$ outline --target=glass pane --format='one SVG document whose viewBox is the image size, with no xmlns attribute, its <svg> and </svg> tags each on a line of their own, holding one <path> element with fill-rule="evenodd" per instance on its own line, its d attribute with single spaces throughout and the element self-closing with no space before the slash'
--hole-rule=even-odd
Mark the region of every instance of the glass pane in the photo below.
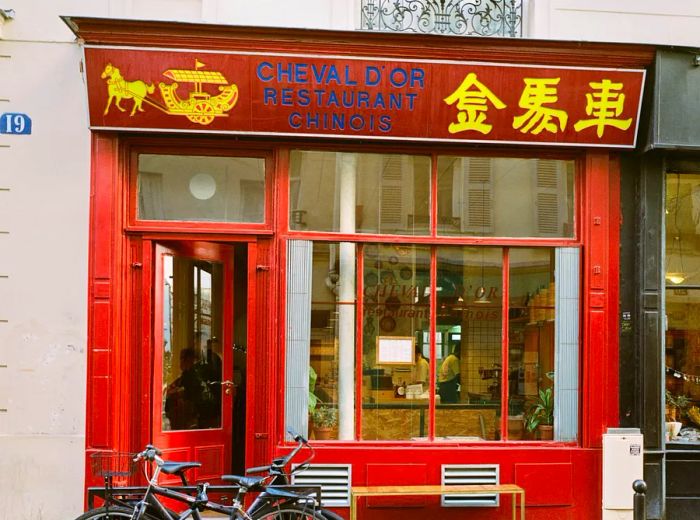
<svg viewBox="0 0 700 520">
<path fill-rule="evenodd" d="M 430 171 L 430 158 L 422 156 L 301 151 L 293 151 L 291 155 L 290 176 L 290 228 L 298 230 L 325 231 L 331 232 L 424 235 L 429 233 Z"/>
<path fill-rule="evenodd" d="M 362 424 L 361 438 L 365 440 L 401 440 L 427 438 L 429 423 L 429 384 L 425 357 L 429 356 L 430 297 L 430 248 L 425 246 L 372 244 L 364 247 L 363 339 Z"/>
<path fill-rule="evenodd" d="M 143 220 L 161 220 L 264 223 L 265 161 L 260 158 L 139 154 L 138 162 L 138 182 L 137 217 Z"/>
<path fill-rule="evenodd" d="M 339 439 L 350 440 L 354 439 L 354 397 L 356 305 L 355 288 L 356 255 L 354 243 L 314 243 L 306 241 L 289 241 L 288 254 L 286 394 L 286 427 L 301 432 L 312 431 L 311 438 L 317 440 Z"/>
<path fill-rule="evenodd" d="M 666 292 L 666 313 L 668 317 L 668 329 L 666 333 L 665 363 L 666 367 L 666 408 L 665 412 L 667 432 L 670 441 L 679 437 L 685 440 L 698 441 L 698 429 L 700 425 L 700 290 L 696 289 L 668 288 Z"/>
<path fill-rule="evenodd" d="M 223 267 L 218 263 L 205 262 L 182 257 L 164 255 L 163 260 L 163 371 L 162 378 L 164 393 L 162 416 L 162 431 L 214 428 L 221 428 L 221 390 L 222 370 L 221 331 Z"/>
<path fill-rule="evenodd" d="M 502 249 L 489 247 L 440 247 L 437 251 L 437 277 L 436 286 L 437 316 L 436 359 L 438 392 L 439 398 L 436 411 L 436 438 L 475 440 L 492 440 L 500 438 L 500 418 L 502 355 L 502 313 L 501 309 L 502 287 Z"/>
<path fill-rule="evenodd" d="M 668 285 L 700 285 L 700 248 L 697 244 L 700 236 L 700 174 L 675 173 L 666 175 L 666 281 Z"/>
<path fill-rule="evenodd" d="M 512 248 L 509 253 L 510 271 L 509 294 L 509 401 L 508 405 L 509 421 L 508 439 L 552 439 L 552 426 L 554 422 L 554 408 L 555 314 L 554 250 L 547 248 Z"/>
<path fill-rule="evenodd" d="M 466 235 L 512 237 L 574 237 L 574 161 L 486 157 L 463 157 L 443 156 L 438 158 L 438 233 L 442 235 Z"/>
</svg>

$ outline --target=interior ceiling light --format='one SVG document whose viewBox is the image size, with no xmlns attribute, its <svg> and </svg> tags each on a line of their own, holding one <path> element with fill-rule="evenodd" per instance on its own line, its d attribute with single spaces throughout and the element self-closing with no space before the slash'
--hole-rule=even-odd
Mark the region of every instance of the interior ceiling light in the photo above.
<svg viewBox="0 0 700 520">
<path fill-rule="evenodd" d="M 668 272 L 665 276 L 666 280 L 675 285 L 679 285 L 683 283 L 686 279 L 685 275 L 683 273 L 677 272 Z"/>
</svg>

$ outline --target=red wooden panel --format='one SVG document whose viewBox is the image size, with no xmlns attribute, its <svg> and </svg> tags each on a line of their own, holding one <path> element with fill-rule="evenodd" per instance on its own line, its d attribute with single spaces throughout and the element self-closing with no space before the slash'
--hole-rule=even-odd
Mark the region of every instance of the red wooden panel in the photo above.
<svg viewBox="0 0 700 520">
<path fill-rule="evenodd" d="M 198 481 L 219 479 L 224 472 L 224 463 L 223 459 L 226 448 L 222 445 L 208 445 L 206 446 L 196 446 L 194 452 L 194 460 L 202 463 L 202 467 L 196 470 L 196 477 Z"/>
<path fill-rule="evenodd" d="M 110 362 L 110 350 L 106 349 L 92 349 L 90 357 L 90 368 L 92 377 L 108 377 L 110 374 L 109 370 Z"/>
<path fill-rule="evenodd" d="M 525 488 L 527 505 L 550 506 L 569 506 L 573 504 L 573 466 L 569 463 L 535 463 L 523 464 L 515 463 L 515 484 Z"/>
<path fill-rule="evenodd" d="M 115 193 L 114 180 L 114 173 L 116 161 L 115 139 L 97 135 L 93 140 L 93 158 L 92 181 L 93 190 L 91 204 L 91 244 L 90 255 L 92 260 L 91 267 L 91 278 L 95 280 L 99 279 L 110 280 L 113 275 L 111 261 L 113 257 L 113 230 L 115 208 L 113 198 Z"/>
<path fill-rule="evenodd" d="M 427 484 L 427 464 L 367 464 L 367 486 L 382 485 L 422 485 Z M 430 499 L 426 497 L 396 497 L 378 498 L 372 497 L 367 499 L 367 508 L 420 507 L 424 507 L 427 500 L 435 501 L 435 498 Z"/>
<path fill-rule="evenodd" d="M 110 300 L 94 301 L 92 309 L 91 337 L 89 343 L 94 349 L 109 349 L 112 340 L 111 319 L 112 308 Z"/>
<path fill-rule="evenodd" d="M 98 377 L 92 377 L 89 383 L 89 393 L 88 404 L 90 412 L 88 418 L 88 435 L 87 444 L 92 448 L 107 449 L 111 449 L 110 437 L 112 416 L 109 405 L 110 399 L 110 391 L 111 381 L 109 376 L 100 376 Z"/>
</svg>

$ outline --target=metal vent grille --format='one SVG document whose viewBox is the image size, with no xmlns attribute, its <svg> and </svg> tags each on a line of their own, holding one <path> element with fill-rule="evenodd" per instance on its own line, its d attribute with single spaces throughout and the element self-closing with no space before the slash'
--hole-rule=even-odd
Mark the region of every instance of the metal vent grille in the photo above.
<svg viewBox="0 0 700 520">
<path fill-rule="evenodd" d="M 441 482 L 443 486 L 458 485 L 486 485 L 490 484 L 495 485 L 499 484 L 499 465 L 442 465 L 442 471 Z M 441 495 L 441 505 L 444 507 L 498 507 L 499 503 L 499 494 L 474 494 L 458 495 Z"/>
<path fill-rule="evenodd" d="M 350 503 L 351 471 L 351 466 L 339 464 L 311 464 L 308 469 L 292 477 L 292 484 L 296 485 L 321 486 L 322 504 L 325 507 L 349 507 Z"/>
</svg>

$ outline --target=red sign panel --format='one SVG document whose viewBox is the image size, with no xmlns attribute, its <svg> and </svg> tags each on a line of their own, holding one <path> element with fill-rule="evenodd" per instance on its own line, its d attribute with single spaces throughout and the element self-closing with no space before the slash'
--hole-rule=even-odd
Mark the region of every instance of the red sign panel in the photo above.
<svg viewBox="0 0 700 520">
<path fill-rule="evenodd" d="M 242 134 L 351 137 L 418 140 L 634 147 L 645 71 L 512 65 L 469 62 L 407 61 L 367 58 L 171 51 L 92 47 L 85 50 L 91 127 L 97 129 L 177 130 Z"/>
</svg>

